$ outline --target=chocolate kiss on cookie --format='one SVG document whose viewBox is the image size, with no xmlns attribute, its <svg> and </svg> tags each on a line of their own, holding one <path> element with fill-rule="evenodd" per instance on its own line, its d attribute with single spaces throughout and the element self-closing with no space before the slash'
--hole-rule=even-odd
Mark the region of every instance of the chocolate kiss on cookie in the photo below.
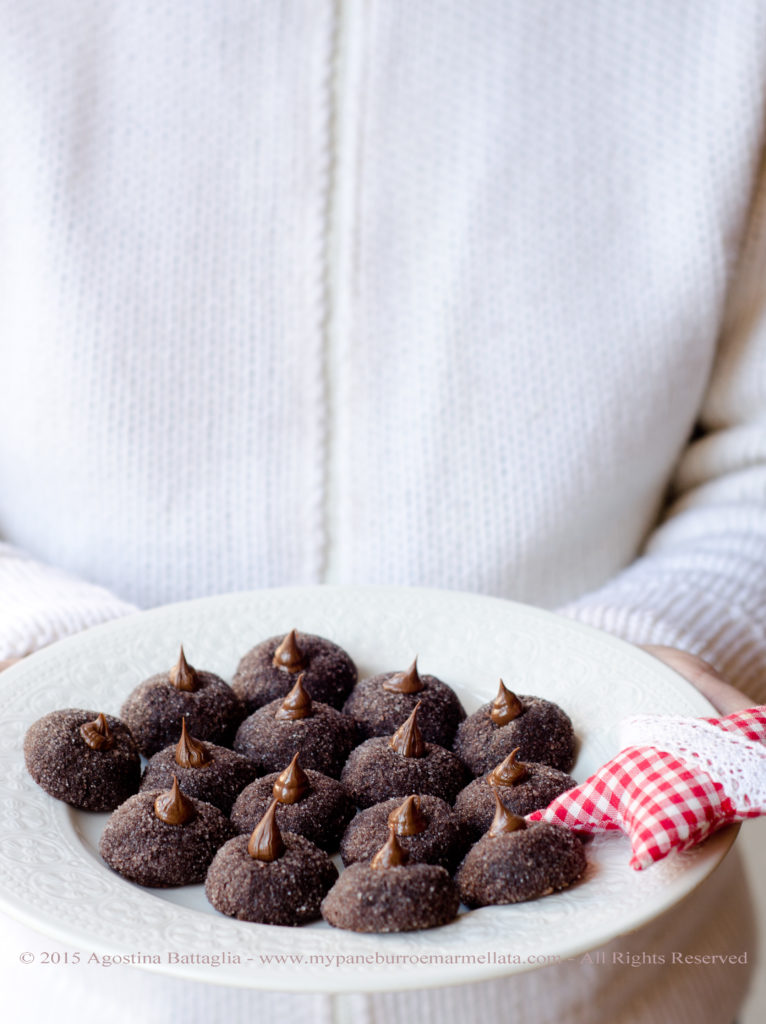
<svg viewBox="0 0 766 1024">
<path fill-rule="evenodd" d="M 341 781 L 358 807 L 369 807 L 391 797 L 405 797 L 411 794 L 429 794 L 441 797 L 448 802 L 453 801 L 465 780 L 464 766 L 456 755 L 442 747 L 424 740 L 418 724 L 419 703 L 392 737 L 372 737 L 351 752 L 341 775 Z"/>
<path fill-rule="evenodd" d="M 256 776 L 256 768 L 247 758 L 227 748 L 194 738 L 188 733 L 185 718 L 181 724 L 181 737 L 176 745 L 170 745 L 150 758 L 141 781 L 140 790 L 160 789 L 170 785 L 173 777 L 177 775 L 184 793 L 215 805 L 228 815 L 237 796 Z"/>
<path fill-rule="evenodd" d="M 458 795 L 455 804 L 455 812 L 461 828 L 472 841 L 477 841 L 489 827 L 495 812 L 495 793 L 510 812 L 523 816 L 548 805 L 555 797 L 576 785 L 575 780 L 567 774 L 549 766 L 531 762 L 522 763 L 517 760 L 519 748 L 515 748 L 504 760 L 487 774 L 470 782 Z"/>
<path fill-rule="evenodd" d="M 300 673 L 286 696 L 261 707 L 241 724 L 234 741 L 234 749 L 248 758 L 265 772 L 281 771 L 289 764 L 296 752 L 300 752 L 300 761 L 304 770 L 312 769 L 334 777 L 338 776 L 348 755 L 358 738 L 356 726 L 352 719 L 326 704 L 312 700 L 304 686 L 305 675 Z"/>
<path fill-rule="evenodd" d="M 567 887 L 583 875 L 586 865 L 583 845 L 575 833 L 559 826 L 541 822 L 530 823 L 506 810 L 495 789 L 496 812 L 488 832 L 467 854 L 455 877 L 462 902 L 471 907 L 519 902 L 537 898 Z"/>
<path fill-rule="evenodd" d="M 196 769 L 206 767 L 212 762 L 212 756 L 208 747 L 202 742 L 190 736 L 186 727 L 186 721 L 184 718 L 181 723 L 181 736 L 173 751 L 173 759 L 178 766 L 185 768 L 192 768 Z"/>
<path fill-rule="evenodd" d="M 372 858 L 369 866 L 374 870 L 384 870 L 393 867 L 402 866 L 408 862 L 408 853 L 402 848 L 397 835 L 396 826 L 392 823 L 389 827 L 389 834 L 385 843 Z"/>
<path fill-rule="evenodd" d="M 292 805 L 305 800 L 310 793 L 312 788 L 309 778 L 298 762 L 300 753 L 296 752 L 287 768 L 278 774 L 272 785 L 272 793 L 277 802 L 286 805 Z"/>
<path fill-rule="evenodd" d="M 276 809 L 278 801 L 273 799 L 264 815 L 253 831 L 248 841 L 247 848 L 248 855 L 253 859 L 265 862 L 272 862 L 281 856 L 285 851 L 285 845 L 279 828 L 276 822 Z"/>
<path fill-rule="evenodd" d="M 497 695 L 492 702 L 490 709 L 490 717 L 493 723 L 498 726 L 503 726 L 519 717 L 524 711 L 524 707 L 516 695 L 507 689 L 501 678 Z"/>
<path fill-rule="evenodd" d="M 390 734 L 410 715 L 416 704 L 419 704 L 419 725 L 425 740 L 447 747 L 451 745 L 458 725 L 465 717 L 465 712 L 457 696 L 452 689 L 436 677 L 418 673 L 417 657 L 406 671 L 382 673 L 360 681 L 346 700 L 343 711 L 355 719 L 364 738 Z"/>
<path fill-rule="evenodd" d="M 202 882 L 217 849 L 234 834 L 233 826 L 220 810 L 211 804 L 184 795 L 175 776 L 171 789 L 164 792 L 153 790 L 140 792 L 127 800 L 109 817 L 99 842 L 99 852 L 108 865 L 129 880 L 149 887 L 170 887 Z"/>
<path fill-rule="evenodd" d="M 538 697 L 513 694 L 500 679 L 498 694 L 492 702 L 484 705 L 459 725 L 453 748 L 474 775 L 483 775 L 505 758 L 516 747 L 523 761 L 541 763 L 568 772 L 574 763 L 575 743 L 571 720 L 558 705 Z"/>
<path fill-rule="evenodd" d="M 194 820 L 197 815 L 194 803 L 182 793 L 179 787 L 177 776 L 173 776 L 171 790 L 161 793 L 154 801 L 154 813 L 159 820 L 168 825 L 184 825 Z"/>
<path fill-rule="evenodd" d="M 307 660 L 298 644 L 296 630 L 292 628 L 275 650 L 272 660 L 272 665 L 276 668 L 292 673 L 305 672 Z"/>
<path fill-rule="evenodd" d="M 338 876 L 337 870 L 325 852 L 304 837 L 288 831 L 282 831 L 277 822 L 278 801 L 274 798 L 250 836 L 241 835 L 227 843 L 219 850 L 209 869 L 205 884 L 205 892 L 210 903 L 222 913 L 240 920 L 276 925 L 299 925 L 320 917 L 320 902 Z"/>
<path fill-rule="evenodd" d="M 110 729 L 104 713 L 99 713 L 95 720 L 84 723 L 80 726 L 79 732 L 88 747 L 96 751 L 106 751 L 113 748 L 115 744 L 115 738 Z"/>
<path fill-rule="evenodd" d="M 116 717 L 93 711 L 80 709 L 64 709 L 47 714 L 32 724 L 25 735 L 24 752 L 27 769 L 34 780 L 50 795 L 80 809 L 95 811 L 111 811 L 137 790 L 140 778 L 140 759 L 138 749 L 128 727 Z"/>
<path fill-rule="evenodd" d="M 270 702 L 285 696 L 292 686 L 296 675 L 303 672 L 305 687 L 313 699 L 340 709 L 357 680 L 357 670 L 349 655 L 339 646 L 322 637 L 293 630 L 284 635 L 273 637 L 263 641 L 250 650 L 240 661 L 232 683 L 235 692 L 245 705 L 249 714 Z"/>
<path fill-rule="evenodd" d="M 493 792 L 495 804 L 495 812 L 486 835 L 493 838 L 499 836 L 526 829 L 527 824 L 524 818 L 509 811 L 503 804 L 496 789 Z"/>
<path fill-rule="evenodd" d="M 302 768 L 299 762 L 300 754 L 296 752 L 287 768 L 280 773 L 272 773 L 254 781 L 241 792 L 231 812 L 231 819 L 238 831 L 249 834 L 266 811 L 272 800 L 277 800 L 276 817 L 281 829 L 301 835 L 328 851 L 336 850 L 346 826 L 354 814 L 353 805 L 344 788 L 337 780 L 314 770 Z"/>
<path fill-rule="evenodd" d="M 148 757 L 180 739 L 182 719 L 186 719 L 187 728 L 198 739 L 222 745 L 228 744 L 245 712 L 231 688 L 218 676 L 213 673 L 196 669 L 189 664 L 181 647 L 178 663 L 167 672 L 156 674 L 139 684 L 131 693 L 123 705 L 121 714 L 134 736 L 142 753 Z"/>
<path fill-rule="evenodd" d="M 421 807 L 421 798 L 416 795 L 409 795 L 403 803 L 389 812 L 387 820 L 389 826 L 397 837 L 410 837 L 420 835 L 428 829 L 428 820 Z"/>
<path fill-rule="evenodd" d="M 461 832 L 457 818 L 451 807 L 442 799 L 432 795 L 414 794 L 407 797 L 403 803 L 398 796 L 359 812 L 348 827 L 341 842 L 340 852 L 345 865 L 360 861 L 369 861 L 386 841 L 392 827 L 401 846 L 407 852 L 410 863 L 428 863 L 439 864 L 449 870 L 455 867 L 467 845 Z"/>
<path fill-rule="evenodd" d="M 426 744 L 417 720 L 420 705 L 419 701 L 410 715 L 389 740 L 388 746 L 405 758 L 420 758 L 426 755 Z"/>
<path fill-rule="evenodd" d="M 305 674 L 301 672 L 292 688 L 281 702 L 274 715 L 276 720 L 295 721 L 311 717 L 314 713 L 312 700 L 304 685 L 305 681 Z"/>
<path fill-rule="evenodd" d="M 322 915 L 327 922 L 335 927 L 366 933 L 409 931 L 437 927 L 453 920 L 457 914 L 459 900 L 456 887 L 445 868 L 434 864 L 408 863 L 408 856 L 392 826 L 387 840 L 369 863 L 357 862 L 346 869 L 322 902 Z"/>
</svg>

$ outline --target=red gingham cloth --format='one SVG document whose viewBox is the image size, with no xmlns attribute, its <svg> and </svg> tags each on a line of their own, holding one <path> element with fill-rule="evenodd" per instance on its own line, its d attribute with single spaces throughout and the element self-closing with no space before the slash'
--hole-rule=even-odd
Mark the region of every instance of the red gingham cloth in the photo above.
<svg viewBox="0 0 766 1024">
<path fill-rule="evenodd" d="M 665 857 L 673 849 L 684 850 L 698 843 L 714 831 L 733 822 L 762 813 L 761 809 L 737 810 L 721 785 L 695 765 L 688 765 L 670 754 L 653 747 L 627 747 L 582 784 L 557 797 L 548 807 L 526 816 L 531 821 L 543 820 L 564 825 L 577 831 L 596 832 L 621 829 L 629 835 L 632 848 L 631 867 L 640 870 Z M 751 741 L 766 743 L 766 705 L 733 714 L 721 719 L 707 717 L 703 720 L 724 730 L 742 734 Z"/>
</svg>

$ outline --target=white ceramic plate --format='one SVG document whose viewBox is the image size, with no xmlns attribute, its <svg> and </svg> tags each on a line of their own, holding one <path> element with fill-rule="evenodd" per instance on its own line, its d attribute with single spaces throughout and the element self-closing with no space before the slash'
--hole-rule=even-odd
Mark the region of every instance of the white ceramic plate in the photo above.
<svg viewBox="0 0 766 1024">
<path fill-rule="evenodd" d="M 638 873 L 628 867 L 629 845 L 621 835 L 598 838 L 587 847 L 589 866 L 584 880 L 568 890 L 534 902 L 462 912 L 457 921 L 440 929 L 399 935 L 360 936 L 319 923 L 295 929 L 248 924 L 222 917 L 206 903 L 202 885 L 173 890 L 143 890 L 111 872 L 99 858 L 96 843 L 108 815 L 79 812 L 47 796 L 26 774 L 22 752 L 23 735 L 34 720 L 57 708 L 82 707 L 118 714 L 123 699 L 142 678 L 172 665 L 181 641 L 192 664 L 231 678 L 240 656 L 262 638 L 295 628 L 329 637 L 349 651 L 363 676 L 407 666 L 417 652 L 421 670 L 438 676 L 455 688 L 469 712 L 494 695 L 500 675 L 517 692 L 540 695 L 560 703 L 571 716 L 581 746 L 573 774 L 580 781 L 616 752 L 616 723 L 634 712 L 708 714 L 711 707 L 687 682 L 647 654 L 597 631 L 532 608 L 484 597 L 423 588 L 282 588 L 171 605 L 105 625 L 41 651 L 0 676 L 2 746 L 0 750 L 0 901 L 12 915 L 72 946 L 105 954 L 157 956 L 147 969 L 221 984 L 266 989 L 333 992 L 417 988 L 474 981 L 529 969 L 594 948 L 649 921 L 686 895 L 712 871 L 730 846 L 736 830 L 717 833 L 702 846 Z M 217 967 L 205 959 L 218 956 Z"/>
</svg>

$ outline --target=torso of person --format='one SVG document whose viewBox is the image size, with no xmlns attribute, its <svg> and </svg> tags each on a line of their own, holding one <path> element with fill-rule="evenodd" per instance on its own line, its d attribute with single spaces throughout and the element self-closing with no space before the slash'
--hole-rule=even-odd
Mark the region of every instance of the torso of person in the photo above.
<svg viewBox="0 0 766 1024">
<path fill-rule="evenodd" d="M 2 243 L 0 255 L 2 401 L 0 405 L 0 536 L 144 606 L 204 594 L 279 584 L 329 582 L 424 584 L 485 592 L 555 606 L 601 583 L 634 558 L 658 514 L 672 471 L 694 427 L 712 368 L 731 265 L 741 235 L 756 166 L 762 104 L 742 101 L 759 76 L 754 3 L 732 18 L 725 4 L 696 5 L 464 4 L 231 2 L 139 11 L 126 0 L 77 10 L 38 0 L 22 5 L 3 0 Z"/>
</svg>

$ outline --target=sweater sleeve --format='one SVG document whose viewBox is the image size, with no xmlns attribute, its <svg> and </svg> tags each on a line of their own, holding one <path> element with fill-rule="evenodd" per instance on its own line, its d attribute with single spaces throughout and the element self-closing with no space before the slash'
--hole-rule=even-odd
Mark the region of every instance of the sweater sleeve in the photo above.
<svg viewBox="0 0 766 1024">
<path fill-rule="evenodd" d="M 0 661 L 22 657 L 42 647 L 94 625 L 137 611 L 136 607 L 121 600 L 103 588 L 39 562 L 11 545 L 0 543 Z"/>
<path fill-rule="evenodd" d="M 694 436 L 678 464 L 662 519 L 647 541 L 640 558 L 599 589 L 585 595 L 560 610 L 567 615 L 633 642 L 669 645 L 699 655 L 712 663 L 728 680 L 760 703 L 766 702 L 766 159 L 762 165 L 739 263 L 729 293 L 717 355 Z"/>
</svg>

